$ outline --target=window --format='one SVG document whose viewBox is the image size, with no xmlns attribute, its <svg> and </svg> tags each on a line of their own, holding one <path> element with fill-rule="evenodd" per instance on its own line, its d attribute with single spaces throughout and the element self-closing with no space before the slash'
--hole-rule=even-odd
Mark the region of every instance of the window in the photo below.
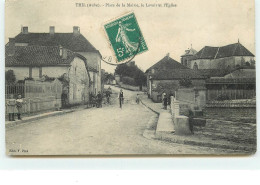
<svg viewBox="0 0 260 185">
<path fill-rule="evenodd" d="M 196 62 L 195 61 L 193 68 L 194 70 L 198 70 L 198 66 Z"/>
</svg>

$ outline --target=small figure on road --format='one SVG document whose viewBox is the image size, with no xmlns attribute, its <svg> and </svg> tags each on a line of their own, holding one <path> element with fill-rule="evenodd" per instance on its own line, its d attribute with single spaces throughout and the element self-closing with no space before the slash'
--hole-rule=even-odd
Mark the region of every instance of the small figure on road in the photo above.
<svg viewBox="0 0 260 185">
<path fill-rule="evenodd" d="M 67 97 L 68 99 L 67 93 L 63 91 L 61 95 L 61 98 L 62 108 L 66 108 L 67 106 Z"/>
<path fill-rule="evenodd" d="M 97 95 L 97 105 L 98 109 L 100 107 L 102 107 L 102 96 L 100 90 Z"/>
<path fill-rule="evenodd" d="M 118 94 L 120 108 L 122 108 L 123 100 L 124 100 L 123 91 L 124 90 L 120 89 L 119 96 Z"/>
<path fill-rule="evenodd" d="M 9 116 L 9 121 L 15 121 L 16 104 L 16 100 L 14 99 L 12 93 L 10 96 L 10 100 L 9 98 L 6 103 L 7 103 L 7 112 Z"/>
<path fill-rule="evenodd" d="M 24 103 L 24 102 L 21 95 L 19 94 L 16 100 L 16 105 L 18 112 L 17 114 L 18 120 L 22 120 L 21 116 L 22 112 L 22 107 Z"/>
<path fill-rule="evenodd" d="M 162 108 L 164 108 L 164 100 L 166 96 L 166 93 L 164 92 L 163 91 L 161 100 L 162 102 Z"/>
<path fill-rule="evenodd" d="M 136 103 L 139 104 L 140 100 L 139 95 L 138 93 L 136 96 Z"/>
<path fill-rule="evenodd" d="M 107 103 L 110 104 L 110 98 L 111 92 L 111 88 L 109 86 L 108 91 L 107 89 L 105 96 L 106 94 Z"/>
<path fill-rule="evenodd" d="M 168 101 L 167 103 L 167 97 L 166 92 L 163 100 L 164 108 L 166 111 L 167 109 L 167 105 Z"/>
</svg>

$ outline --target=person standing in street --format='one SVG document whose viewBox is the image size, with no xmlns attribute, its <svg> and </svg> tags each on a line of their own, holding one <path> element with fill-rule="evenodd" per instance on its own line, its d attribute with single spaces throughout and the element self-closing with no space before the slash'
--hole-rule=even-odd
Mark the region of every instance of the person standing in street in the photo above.
<svg viewBox="0 0 260 185">
<path fill-rule="evenodd" d="M 110 104 L 110 94 L 111 94 L 111 92 L 109 88 L 105 93 L 106 96 L 107 104 Z M 110 87 L 109 87 L 110 88 Z"/>
<path fill-rule="evenodd" d="M 123 100 L 124 98 L 123 94 L 123 90 L 121 88 L 119 94 L 119 96 L 118 94 L 120 108 L 122 109 Z"/>
<path fill-rule="evenodd" d="M 98 107 L 97 105 L 98 109 L 100 107 L 102 107 L 102 95 L 100 91 L 99 91 L 97 95 Z"/>
<path fill-rule="evenodd" d="M 166 93 L 164 92 L 163 91 L 161 99 L 162 103 L 162 108 L 166 107 L 164 105 L 164 100 L 166 96 Z"/>
<path fill-rule="evenodd" d="M 16 105 L 18 112 L 17 114 L 18 120 L 23 120 L 21 119 L 22 109 L 24 102 L 21 96 L 22 95 L 18 95 L 18 98 L 16 100 Z"/>
<path fill-rule="evenodd" d="M 15 121 L 16 104 L 16 100 L 14 99 L 12 93 L 10 96 L 10 99 L 8 99 L 7 104 L 7 109 L 6 109 L 9 116 L 9 121 Z"/>
<path fill-rule="evenodd" d="M 168 100 L 167 102 L 167 97 L 166 92 L 163 100 L 164 108 L 166 110 L 167 110 L 167 106 Z"/>
</svg>

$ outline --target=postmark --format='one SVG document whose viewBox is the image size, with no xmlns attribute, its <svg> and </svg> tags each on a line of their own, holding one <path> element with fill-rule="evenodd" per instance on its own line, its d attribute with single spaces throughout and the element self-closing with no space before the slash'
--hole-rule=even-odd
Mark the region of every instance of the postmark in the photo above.
<svg viewBox="0 0 260 185">
<path fill-rule="evenodd" d="M 135 13 L 131 12 L 113 20 L 108 22 L 104 25 L 104 29 L 107 36 L 109 42 L 114 53 L 115 58 L 117 63 L 124 63 L 128 61 L 132 58 L 139 54 L 144 53 L 142 52 L 148 51 L 148 48 L 141 31 L 136 18 Z"/>
</svg>

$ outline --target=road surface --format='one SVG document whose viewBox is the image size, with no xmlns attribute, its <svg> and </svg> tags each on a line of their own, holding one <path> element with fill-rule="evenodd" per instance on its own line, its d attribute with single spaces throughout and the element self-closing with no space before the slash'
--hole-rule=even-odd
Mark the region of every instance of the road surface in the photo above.
<svg viewBox="0 0 260 185">
<path fill-rule="evenodd" d="M 135 103 L 136 92 L 124 90 L 125 102 L 120 110 L 117 95 L 119 89 L 115 87 L 111 87 L 113 91 L 111 105 L 105 105 L 101 108 L 93 108 L 80 110 L 70 113 L 58 116 L 42 119 L 28 123 L 22 124 L 6 130 L 6 146 L 8 154 L 17 155 L 107 155 L 118 154 L 120 155 L 135 154 L 216 154 L 233 152 L 225 150 L 178 144 L 155 140 L 150 140 L 142 136 L 150 117 L 155 114 L 142 105 Z"/>
</svg>

